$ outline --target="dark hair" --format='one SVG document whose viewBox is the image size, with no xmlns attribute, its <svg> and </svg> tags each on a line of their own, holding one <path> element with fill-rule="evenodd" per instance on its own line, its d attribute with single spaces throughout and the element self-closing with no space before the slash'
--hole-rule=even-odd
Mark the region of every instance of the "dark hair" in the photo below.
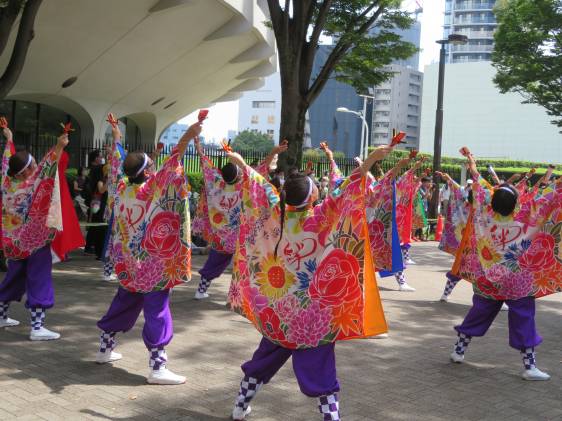
<svg viewBox="0 0 562 421">
<path fill-rule="evenodd" d="M 432 181 L 431 178 L 425 176 L 421 178 L 421 179 L 422 184 L 424 182 L 430 182 Z"/>
<path fill-rule="evenodd" d="M 224 180 L 227 184 L 233 184 L 235 183 L 238 176 L 238 167 L 234 164 L 229 162 L 220 169 L 221 173 Z"/>
<path fill-rule="evenodd" d="M 279 191 L 280 191 L 282 186 L 280 177 L 276 175 L 274 175 L 271 179 L 270 183 Z"/>
<path fill-rule="evenodd" d="M 498 213 L 503 216 L 508 216 L 514 211 L 517 201 L 518 197 L 518 193 L 516 189 L 512 186 L 508 184 L 501 184 L 494 192 L 492 198 L 491 205 L 494 212 Z"/>
<path fill-rule="evenodd" d="M 27 151 L 26 146 L 24 145 L 15 145 L 15 151 L 18 152 Z"/>
<path fill-rule="evenodd" d="M 125 159 L 123 165 L 123 170 L 125 174 L 128 178 L 129 182 L 133 184 L 142 184 L 145 180 L 144 170 L 137 177 L 136 175 L 139 171 L 144 163 L 145 157 L 145 153 L 142 151 L 136 151 L 128 154 Z"/>
<path fill-rule="evenodd" d="M 9 158 L 9 167 L 7 172 L 8 176 L 13 177 L 17 175 L 26 165 L 30 157 L 30 155 L 26 150 L 22 150 L 17 152 Z"/>
<path fill-rule="evenodd" d="M 467 201 L 471 204 L 473 204 L 473 191 L 474 190 L 470 189 L 468 194 L 467 197 Z"/>
<path fill-rule="evenodd" d="M 310 180 L 308 176 L 297 172 L 292 174 L 286 179 L 280 194 L 280 207 L 281 211 L 280 216 L 280 232 L 279 239 L 275 247 L 274 256 L 277 257 L 278 247 L 281 241 L 284 227 L 285 211 L 285 205 L 287 204 L 291 206 L 300 206 L 308 194 L 309 190 Z"/>
<path fill-rule="evenodd" d="M 92 166 L 93 162 L 101 155 L 101 151 L 98 149 L 91 151 L 88 155 L 88 165 L 91 166 Z"/>
</svg>

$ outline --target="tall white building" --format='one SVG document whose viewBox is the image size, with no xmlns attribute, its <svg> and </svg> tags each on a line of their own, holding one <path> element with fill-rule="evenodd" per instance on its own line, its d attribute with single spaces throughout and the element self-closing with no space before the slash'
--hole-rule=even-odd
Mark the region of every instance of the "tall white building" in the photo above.
<svg viewBox="0 0 562 421">
<path fill-rule="evenodd" d="M 253 132 L 259 132 L 267 135 L 274 140 L 277 145 L 279 141 L 279 133 L 281 113 L 281 93 L 280 74 L 277 72 L 265 78 L 265 83 L 263 87 L 246 93 L 239 99 L 239 116 L 238 131 L 249 130 Z"/>
<path fill-rule="evenodd" d="M 515 93 L 501 94 L 492 82 L 496 71 L 489 62 L 446 64 L 444 98 L 444 115 L 442 149 L 443 156 L 459 157 L 459 148 L 467 145 L 477 157 L 496 158 L 505 158 L 541 162 L 562 163 L 562 137 L 557 126 L 553 125 L 544 108 L 534 104 L 522 104 L 523 97 Z M 420 151 L 433 153 L 433 146 L 438 75 L 438 64 L 433 64 L 425 67 L 424 82 L 421 139 Z"/>
<path fill-rule="evenodd" d="M 393 64 L 388 68 L 396 74 L 393 78 L 375 88 L 374 95 L 372 130 L 372 136 L 371 145 L 377 145 L 388 144 L 392 136 L 392 129 L 406 132 L 405 144 L 400 146 L 409 149 L 418 149 L 419 145 L 420 122 L 422 103 L 422 96 L 423 74 L 415 69 Z"/>
<path fill-rule="evenodd" d="M 444 39 L 451 33 L 466 35 L 468 38 L 468 43 L 464 45 L 451 45 L 447 46 L 447 62 L 452 63 L 458 63 L 478 61 L 490 61 L 493 48 L 494 40 L 494 33 L 497 23 L 493 10 L 497 0 L 445 0 Z"/>
</svg>

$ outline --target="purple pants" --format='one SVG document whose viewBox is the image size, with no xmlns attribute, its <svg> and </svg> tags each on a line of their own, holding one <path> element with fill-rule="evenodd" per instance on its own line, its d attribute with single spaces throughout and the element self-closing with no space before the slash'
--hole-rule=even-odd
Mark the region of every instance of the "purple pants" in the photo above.
<svg viewBox="0 0 562 421">
<path fill-rule="evenodd" d="M 517 300 L 507 300 L 505 301 L 509 309 L 508 313 L 509 341 L 510 346 L 518 350 L 522 350 L 539 345 L 542 341 L 542 337 L 537 333 L 534 316 L 535 316 L 535 297 L 525 297 Z M 473 305 L 461 325 L 455 327 L 456 331 L 466 335 L 480 337 L 485 335 L 501 308 L 503 301 L 488 299 L 474 293 L 473 298 Z"/>
<path fill-rule="evenodd" d="M 241 367 L 245 375 L 256 378 L 259 382 L 268 383 L 271 379 L 292 355 L 293 369 L 302 393 L 310 397 L 317 397 L 332 394 L 340 390 L 336 374 L 335 351 L 335 344 L 333 343 L 313 348 L 298 350 L 288 349 L 273 343 L 264 337 L 261 341 L 251 360 L 244 363 Z"/>
<path fill-rule="evenodd" d="M 172 340 L 173 334 L 173 327 L 171 314 L 169 306 L 169 290 L 158 291 L 145 294 L 130 292 L 120 287 L 115 296 L 106 315 L 97 323 L 98 327 L 105 332 L 126 332 L 133 328 L 142 309 L 144 313 L 145 323 L 143 329 L 143 339 L 146 346 L 149 349 L 167 345 Z"/>
<path fill-rule="evenodd" d="M 35 308 L 39 307 L 45 309 L 53 307 L 54 303 L 54 293 L 52 277 L 52 258 L 50 244 L 34 252 L 27 259 L 17 260 L 8 260 L 8 269 L 5 277 L 3 281 L 0 285 L 0 302 L 20 301 L 25 293 L 26 295 L 26 308 Z"/>
<path fill-rule="evenodd" d="M 226 269 L 232 260 L 233 254 L 221 253 L 211 249 L 208 258 L 203 267 L 199 272 L 201 277 L 209 281 L 210 281 L 220 276 Z"/>
</svg>

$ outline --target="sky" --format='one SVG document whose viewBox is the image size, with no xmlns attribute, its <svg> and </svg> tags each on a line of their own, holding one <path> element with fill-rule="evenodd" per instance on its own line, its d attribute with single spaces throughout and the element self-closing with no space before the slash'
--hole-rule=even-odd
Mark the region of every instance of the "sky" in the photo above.
<svg viewBox="0 0 562 421">
<path fill-rule="evenodd" d="M 439 60 L 439 46 L 435 41 L 442 38 L 443 30 L 443 16 L 445 4 L 445 0 L 417 0 L 423 7 L 423 13 L 419 16 L 422 23 L 420 69 L 422 72 L 426 64 L 427 65 Z M 238 130 L 238 101 L 231 101 L 216 104 L 210 108 L 208 117 L 204 124 L 203 133 L 206 139 L 218 141 L 227 137 L 228 130 Z M 416 0 L 404 0 L 402 6 L 404 10 L 412 11 L 417 8 Z M 190 124 L 196 122 L 198 110 L 193 113 L 181 119 L 179 123 Z"/>
</svg>

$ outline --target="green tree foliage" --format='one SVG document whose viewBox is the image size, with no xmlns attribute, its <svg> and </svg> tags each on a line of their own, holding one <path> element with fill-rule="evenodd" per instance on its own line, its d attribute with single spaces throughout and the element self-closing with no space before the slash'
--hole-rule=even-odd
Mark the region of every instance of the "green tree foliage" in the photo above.
<svg viewBox="0 0 562 421">
<path fill-rule="evenodd" d="M 266 135 L 262 133 L 255 133 L 248 130 L 244 130 L 238 134 L 230 146 L 239 150 L 259 152 L 264 152 L 269 153 L 274 146 L 274 143 L 272 139 Z"/>
<path fill-rule="evenodd" d="M 492 56 L 493 63 L 498 71 L 494 81 L 502 93 L 517 92 L 523 95 L 526 103 L 536 103 L 545 108 L 548 114 L 554 117 L 553 123 L 562 128 L 562 0 L 503 0 L 498 3 L 495 11 L 498 23 L 498 28 L 495 34 L 495 50 Z"/>
<path fill-rule="evenodd" d="M 407 58 L 417 51 L 413 44 L 403 41 L 392 30 L 397 28 L 406 29 L 414 22 L 407 14 L 399 10 L 401 0 L 284 0 L 268 0 L 272 27 L 276 37 L 281 77 L 282 101 L 280 138 L 289 140 L 289 150 L 279 158 L 281 167 L 301 166 L 306 112 L 330 78 L 336 78 L 353 86 L 361 92 L 393 76 L 384 68 L 394 60 Z M 334 44 L 322 68 L 316 75 L 311 74 L 321 35 L 333 36 Z M 373 35 L 368 34 L 374 28 Z"/>
</svg>

